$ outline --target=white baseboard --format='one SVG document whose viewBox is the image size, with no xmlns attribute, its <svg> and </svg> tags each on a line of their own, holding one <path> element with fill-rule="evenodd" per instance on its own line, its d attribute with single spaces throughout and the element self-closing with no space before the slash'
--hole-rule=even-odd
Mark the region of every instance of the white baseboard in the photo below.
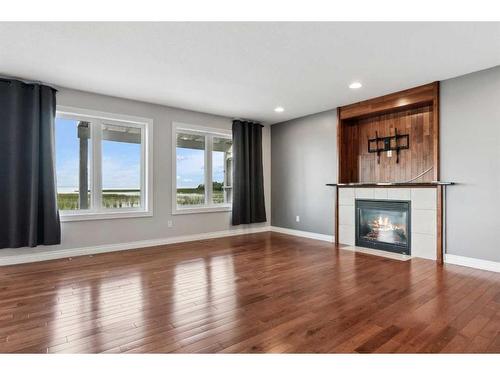
<svg viewBox="0 0 500 375">
<path fill-rule="evenodd" d="M 237 229 L 173 237 L 113 244 L 58 250 L 43 251 L 44 248 L 28 249 L 6 255 L 0 254 L 0 266 L 36 262 L 81 256 L 85 256 L 104 253 L 127 250 L 178 243 L 239 235 L 272 231 L 303 237 L 326 241 L 333 242 L 333 236 L 284 228 L 267 226 L 255 228 L 241 228 Z"/>
<path fill-rule="evenodd" d="M 272 226 L 270 228 L 271 231 L 297 236 L 309 238 L 319 240 L 331 242 L 334 242 L 334 236 L 330 235 L 321 234 L 312 232 L 303 231 L 280 227 Z"/>
<path fill-rule="evenodd" d="M 67 249 L 44 251 L 39 248 L 35 249 L 30 249 L 25 252 L 21 250 L 17 253 L 5 255 L 0 255 L 0 266 L 34 262 L 89 255 L 111 252 L 157 246 L 177 243 L 209 239 L 240 235 L 245 234 L 258 233 L 271 231 L 296 236 L 308 238 L 330 242 L 334 242 L 334 236 L 273 226 L 264 226 L 255 228 L 243 228 L 213 232 L 174 237 L 115 244 L 104 245 Z M 500 272 L 500 262 L 491 261 L 474 258 L 465 257 L 451 254 L 445 254 L 445 263 L 481 269 L 496 272 Z"/>
<path fill-rule="evenodd" d="M 475 268 L 485 270 L 496 272 L 500 272 L 500 262 L 496 262 L 474 258 L 465 257 L 451 254 L 445 254 L 445 263 L 463 266 Z"/>
<path fill-rule="evenodd" d="M 264 226 L 255 228 L 243 228 L 213 232 L 174 237 L 115 244 L 104 245 L 67 249 L 44 251 L 39 248 L 35 249 L 29 249 L 24 254 L 22 249 L 17 253 L 5 255 L 0 255 L 0 266 L 43 261 L 104 253 L 164 245 L 185 242 L 217 238 L 246 234 L 266 232 L 271 231 L 296 236 L 308 238 L 330 242 L 334 242 L 334 236 L 273 226 Z M 500 262 L 497 262 L 449 254 L 445 254 L 445 263 L 481 269 L 496 272 L 500 272 Z"/>
<path fill-rule="evenodd" d="M 185 242 L 208 239 L 271 231 L 270 226 L 253 228 L 243 228 L 190 235 L 139 241 L 124 243 L 94 246 L 78 248 L 56 250 L 44 251 L 39 249 L 30 249 L 24 253 L 22 249 L 17 253 L 2 256 L 0 251 L 0 266 L 34 262 L 89 255 L 126 250 Z"/>
</svg>

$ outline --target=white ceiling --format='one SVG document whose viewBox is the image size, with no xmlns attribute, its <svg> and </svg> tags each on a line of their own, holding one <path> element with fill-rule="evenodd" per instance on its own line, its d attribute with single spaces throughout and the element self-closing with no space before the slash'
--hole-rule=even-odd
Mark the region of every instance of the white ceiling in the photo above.
<svg viewBox="0 0 500 375">
<path fill-rule="evenodd" d="M 0 23 L 0 73 L 72 88 L 233 117 L 239 117 L 274 123 L 437 80 L 442 80 L 500 64 L 500 23 L 255 23 Z M 346 87 L 353 80 L 360 80 L 364 87 L 354 92 Z M 286 111 L 278 114 L 272 110 L 280 104 Z"/>
</svg>

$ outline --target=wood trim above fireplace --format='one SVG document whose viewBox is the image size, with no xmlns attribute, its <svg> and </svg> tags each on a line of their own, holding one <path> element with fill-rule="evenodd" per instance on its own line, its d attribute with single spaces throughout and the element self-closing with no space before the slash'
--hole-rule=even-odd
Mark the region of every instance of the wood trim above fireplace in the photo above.
<svg viewBox="0 0 500 375">
<path fill-rule="evenodd" d="M 386 95 L 340 107 L 340 120 L 352 119 L 356 119 L 413 108 L 425 105 L 433 104 L 437 98 L 437 90 L 440 82 L 432 83 Z"/>
</svg>

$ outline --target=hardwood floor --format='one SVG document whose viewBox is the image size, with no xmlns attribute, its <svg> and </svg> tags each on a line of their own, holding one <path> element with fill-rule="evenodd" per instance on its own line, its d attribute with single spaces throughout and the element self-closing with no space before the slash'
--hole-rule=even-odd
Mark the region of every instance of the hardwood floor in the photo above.
<svg viewBox="0 0 500 375">
<path fill-rule="evenodd" d="M 441 267 L 432 261 L 419 259 L 403 262 L 337 249 L 334 244 L 275 233 L 261 233 L 143 249 L 23 265 L 0 267 L 0 352 L 64 353 L 221 352 L 225 353 L 244 352 L 500 352 L 500 274 L 450 265 Z"/>
</svg>

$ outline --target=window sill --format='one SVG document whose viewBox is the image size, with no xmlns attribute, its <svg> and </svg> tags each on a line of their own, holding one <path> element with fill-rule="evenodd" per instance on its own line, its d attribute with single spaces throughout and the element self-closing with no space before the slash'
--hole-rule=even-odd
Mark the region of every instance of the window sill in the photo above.
<svg viewBox="0 0 500 375">
<path fill-rule="evenodd" d="M 206 207 L 200 207 L 194 208 L 196 207 L 186 208 L 178 208 L 173 210 L 172 215 L 194 214 L 201 213 L 223 212 L 228 212 L 232 211 L 232 206 L 214 206 L 208 207 L 204 206 Z"/>
<path fill-rule="evenodd" d="M 122 219 L 127 218 L 153 217 L 152 211 L 140 211 L 131 211 L 119 212 L 115 211 L 111 212 L 100 212 L 78 213 L 64 213 L 60 212 L 60 218 L 61 222 L 85 221 L 92 220 Z"/>
</svg>

